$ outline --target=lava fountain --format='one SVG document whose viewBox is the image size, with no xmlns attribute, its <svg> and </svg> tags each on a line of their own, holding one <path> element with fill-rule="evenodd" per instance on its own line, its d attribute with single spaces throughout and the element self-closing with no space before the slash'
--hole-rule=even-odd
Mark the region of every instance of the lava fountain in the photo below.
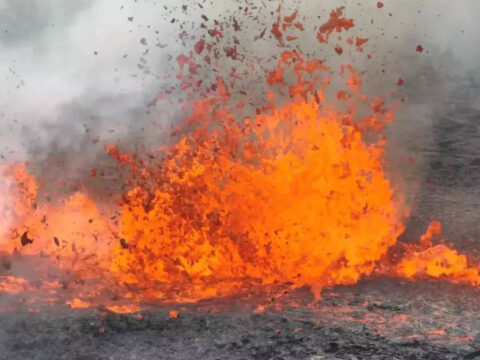
<svg viewBox="0 0 480 360">
<path fill-rule="evenodd" d="M 202 299 L 232 296 L 274 284 L 286 284 L 294 288 L 309 286 L 318 298 L 322 288 L 340 284 L 352 284 L 373 272 L 380 262 L 384 272 L 412 279 L 425 276 L 446 278 L 478 285 L 479 270 L 468 265 L 465 257 L 443 245 L 432 247 L 431 236 L 439 233 L 437 224 L 429 229 L 419 247 L 410 247 L 402 261 L 385 269 L 383 259 L 404 229 L 403 223 L 408 215 L 400 193 L 390 182 L 385 161 L 385 127 L 394 120 L 393 105 L 379 97 L 362 93 L 362 75 L 349 64 L 332 69 L 323 61 L 306 57 L 297 49 L 281 52 L 277 66 L 264 78 L 270 89 L 263 108 L 243 118 L 236 114 L 242 103 L 232 103 L 229 86 L 219 77 L 212 93 L 194 101 L 190 113 L 173 133 L 173 142 L 142 153 L 130 153 L 111 143 L 104 148 L 130 175 L 125 192 L 108 203 L 97 202 L 86 192 L 77 192 L 65 198 L 39 197 L 42 184 L 28 170 L 28 164 L 2 165 L 1 231 L 0 246 L 7 275 L 0 277 L 1 291 L 37 293 L 48 287 L 48 302 L 65 302 L 76 308 L 123 301 L 126 307 L 111 305 L 113 311 L 134 311 L 140 302 L 193 302 Z M 36 264 L 36 270 L 46 277 L 32 285 L 25 278 L 8 275 L 10 259 L 20 257 L 42 259 L 50 264 L 48 269 Z M 320 27 L 317 37 L 324 44 L 332 34 L 353 28 L 353 21 L 343 18 L 340 9 L 332 12 L 330 21 Z M 279 41 L 284 41 L 280 29 L 299 28 L 293 15 L 277 21 L 271 31 Z M 187 56 L 176 59 L 182 67 L 187 64 L 194 73 L 196 67 Z M 367 39 L 357 38 L 355 45 L 359 52 Z M 199 53 L 204 49 L 200 42 L 195 51 Z M 51 273 L 51 266 L 60 273 Z"/>
</svg>

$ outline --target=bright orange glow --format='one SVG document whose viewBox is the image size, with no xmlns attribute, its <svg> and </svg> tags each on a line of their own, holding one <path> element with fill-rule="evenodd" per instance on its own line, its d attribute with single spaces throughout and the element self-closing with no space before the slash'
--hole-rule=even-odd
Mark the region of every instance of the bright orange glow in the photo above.
<svg viewBox="0 0 480 360">
<path fill-rule="evenodd" d="M 9 276 L 0 276 L 0 293 L 4 292 L 6 293 L 17 294 L 19 293 L 30 289 L 30 287 L 28 283 L 25 279 L 17 277 Z"/>
<path fill-rule="evenodd" d="M 119 234 L 125 243 L 116 245 L 112 269 L 122 281 L 142 287 L 148 296 L 186 301 L 215 296 L 225 296 L 239 291 L 246 281 L 262 284 L 291 281 L 295 286 L 309 285 L 319 289 L 326 285 L 355 283 L 361 275 L 371 273 L 374 264 L 396 240 L 402 228 L 392 189 L 382 166 L 383 140 L 367 145 L 363 139 L 363 131 L 382 129 L 383 121 L 391 120 L 391 113 L 372 105 L 372 114 L 360 123 L 351 123 L 352 112 L 345 114 L 318 100 L 324 94 L 317 84 L 323 84 L 322 72 L 331 73 L 319 62 L 306 62 L 295 52 L 283 53 L 276 75 L 292 67 L 299 81 L 289 87 L 294 100 L 278 107 L 271 103 L 270 112 L 239 122 L 227 108 L 228 94 L 220 81 L 220 93 L 214 98 L 196 102 L 190 120 L 190 129 L 167 154 L 160 171 L 148 166 L 142 169 L 114 147 L 108 147 L 109 153 L 121 162 L 131 163 L 136 174 L 147 174 L 138 186 L 125 195 Z M 359 78 L 352 68 L 346 81 L 350 88 L 349 95 L 352 102 L 359 97 Z M 302 77 L 318 71 L 317 82 L 305 82 Z M 173 285 L 169 288 L 162 289 L 161 284 Z"/>
<path fill-rule="evenodd" d="M 228 90 L 220 79 L 216 96 L 194 102 L 192 114 L 181 127 L 182 135 L 177 142 L 151 162 L 139 161 L 136 155 L 123 153 L 114 145 L 106 147 L 107 152 L 122 164 L 131 166 L 135 185 L 123 197 L 121 208 L 114 204 L 101 207 L 81 192 L 54 202 L 40 202 L 37 194 L 39 186 L 23 164 L 10 168 L 3 173 L 15 183 L 10 193 L 14 206 L 9 208 L 11 221 L 8 234 L 0 240 L 0 251 L 21 251 L 24 255 L 48 254 L 60 269 L 71 271 L 84 280 L 101 278 L 110 286 L 115 282 L 122 297 L 137 300 L 195 301 L 203 298 L 233 295 L 252 285 L 290 283 L 294 286 L 310 285 L 317 294 L 323 286 L 338 284 L 350 284 L 371 273 L 375 263 L 395 241 L 403 229 L 399 205 L 383 167 L 384 139 L 380 134 L 375 141 L 365 142 L 365 133 L 379 133 L 394 116 L 381 99 L 368 100 L 361 92 L 361 78 L 352 67 L 342 67 L 339 75 L 346 81 L 342 99 L 327 100 L 328 85 L 334 73 L 319 60 L 304 61 L 297 51 L 283 53 L 276 69 L 269 77 L 270 84 L 280 92 L 287 87 L 291 100 L 276 99 L 273 90 L 269 95 L 270 102 L 265 111 L 240 121 L 229 106 Z M 362 102 L 370 108 L 370 115 L 356 120 L 356 109 Z M 82 293 L 83 302 L 76 298 L 69 303 L 73 307 L 85 306 L 88 293 Z M 122 212 L 117 223 L 110 217 L 116 211 Z M 286 74 L 293 74 L 295 81 L 288 84 Z"/>
<path fill-rule="evenodd" d="M 460 254 L 456 251 L 443 244 L 432 245 L 434 235 L 441 236 L 441 225 L 437 222 L 432 222 L 424 235 L 421 237 L 419 246 L 414 246 L 410 247 L 407 253 L 397 266 L 396 271 L 398 275 L 411 279 L 418 278 L 438 278 L 447 279 L 454 282 L 470 284 L 476 286 L 480 285 L 480 269 L 474 266 L 470 266 L 465 255 Z"/>
<path fill-rule="evenodd" d="M 141 308 L 137 306 L 134 304 L 128 304 L 126 305 L 110 305 L 106 307 L 106 311 L 107 310 L 111 312 L 123 314 L 130 314 L 135 313 L 141 311 Z M 138 317 L 139 321 L 142 317 Z"/>
<path fill-rule="evenodd" d="M 73 309 L 80 309 L 89 308 L 92 304 L 88 302 L 84 301 L 83 301 L 80 299 L 76 298 L 71 301 L 67 301 L 67 304 Z"/>
<path fill-rule="evenodd" d="M 342 66 L 338 74 L 319 60 L 304 60 L 297 51 L 283 52 L 276 68 L 266 78 L 271 88 L 264 109 L 248 118 L 237 119 L 226 85 L 219 78 L 216 95 L 194 102 L 192 112 L 179 127 L 174 145 L 159 147 L 155 156 L 143 159 L 140 154 L 123 153 L 114 143 L 105 150 L 123 166 L 130 167 L 132 174 L 127 192 L 107 204 L 97 203 L 85 193 L 77 192 L 65 198 L 44 199 L 39 196 L 40 184 L 23 164 L 1 166 L 0 207 L 0 253 L 48 258 L 62 275 L 74 280 L 67 284 L 52 279 L 39 287 L 54 297 L 61 292 L 70 306 L 81 309 L 102 304 L 107 310 L 122 313 L 138 313 L 141 301 L 190 302 L 206 298 L 236 295 L 256 287 L 277 284 L 288 284 L 293 287 L 310 286 L 317 297 L 323 287 L 341 284 L 352 284 L 369 275 L 403 230 L 404 211 L 401 196 L 394 192 L 384 166 L 385 142 L 382 131 L 393 119 L 392 111 L 380 97 L 369 98 L 361 92 L 362 78 L 352 66 Z M 392 270 L 397 275 L 411 279 L 431 277 L 479 285 L 479 270 L 468 265 L 466 257 L 442 244 L 433 246 L 434 237 L 441 234 L 441 225 L 434 222 L 420 240 Z M 26 279 L 0 276 L 0 291 L 15 294 L 31 289 Z M 325 27 L 325 34 L 350 28 L 350 21 L 335 15 L 340 24 Z M 343 80 L 342 89 L 328 89 L 333 76 Z M 176 318 L 179 312 L 171 311 L 170 318 Z M 257 312 L 266 310 L 260 305 Z"/>
<path fill-rule="evenodd" d="M 434 335 L 445 335 L 446 333 L 447 332 L 443 329 L 438 329 L 434 330 L 426 331 L 427 334 Z"/>
</svg>

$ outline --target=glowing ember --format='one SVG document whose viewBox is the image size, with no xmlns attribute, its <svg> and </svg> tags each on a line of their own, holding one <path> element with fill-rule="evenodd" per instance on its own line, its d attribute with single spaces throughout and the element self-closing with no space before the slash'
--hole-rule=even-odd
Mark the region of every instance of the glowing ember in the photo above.
<svg viewBox="0 0 480 360">
<path fill-rule="evenodd" d="M 22 278 L 19 278 L 11 276 L 0 276 L 0 293 L 4 292 L 13 294 L 17 294 L 30 288 L 29 287 L 28 281 Z"/>
<path fill-rule="evenodd" d="M 347 31 L 355 25 L 353 19 L 348 19 L 343 17 L 343 11 L 342 7 L 337 9 L 332 11 L 330 15 L 330 19 L 325 23 L 321 25 L 317 34 L 317 38 L 319 42 L 324 43 L 328 42 L 329 37 L 334 31 L 339 32 L 343 30 Z"/>
<path fill-rule="evenodd" d="M 73 309 L 82 309 L 90 307 L 92 304 L 88 302 L 84 301 L 83 301 L 80 299 L 76 298 L 71 301 L 67 301 L 66 303 Z"/>
<path fill-rule="evenodd" d="M 125 305 L 112 305 L 106 306 L 106 310 L 111 312 L 123 314 L 129 314 L 136 313 L 142 310 L 142 308 L 133 304 L 127 304 Z M 141 315 L 140 315 L 136 317 L 139 318 L 137 319 L 141 320 Z"/>
</svg>

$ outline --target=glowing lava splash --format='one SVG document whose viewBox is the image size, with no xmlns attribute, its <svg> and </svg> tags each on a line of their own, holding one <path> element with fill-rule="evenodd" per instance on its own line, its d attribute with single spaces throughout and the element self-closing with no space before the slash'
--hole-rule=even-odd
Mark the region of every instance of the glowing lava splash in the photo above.
<svg viewBox="0 0 480 360">
<path fill-rule="evenodd" d="M 37 196 L 40 186 L 24 164 L 3 166 L 0 247 L 5 259 L 18 256 L 43 258 L 75 280 L 65 285 L 57 275 L 58 290 L 52 282 L 29 284 L 23 279 L 0 274 L 0 292 L 41 291 L 48 285 L 51 303 L 63 292 L 72 307 L 82 308 L 116 299 L 127 300 L 132 306 L 111 305 L 110 310 L 121 312 L 135 311 L 137 303 L 144 301 L 185 302 L 207 298 L 229 296 L 270 284 L 287 283 L 294 287 L 310 286 L 317 295 L 324 286 L 356 283 L 363 276 L 368 276 L 403 231 L 404 210 L 401 196 L 394 191 L 384 166 L 385 138 L 381 132 L 394 118 L 392 110 L 378 97 L 370 98 L 361 92 L 361 77 L 351 65 L 331 70 L 323 61 L 306 59 L 297 51 L 285 51 L 281 55 L 278 65 L 267 77 L 271 90 L 265 100 L 266 106 L 250 117 L 238 118 L 226 84 L 218 78 L 216 94 L 194 101 L 191 113 L 178 128 L 175 144 L 155 149 L 154 156 L 126 153 L 113 144 L 105 150 L 131 172 L 128 192 L 108 204 L 96 202 L 85 193 L 80 192 L 63 199 L 46 200 Z M 478 284 L 478 269 L 468 267 L 465 258 L 443 245 L 432 246 L 425 241 L 422 249 L 412 249 L 394 270 L 395 274 L 408 277 L 423 276 L 446 277 Z M 342 88 L 332 90 L 332 79 L 343 79 Z M 326 28 L 330 34 L 337 28 Z"/>
<path fill-rule="evenodd" d="M 401 218 L 391 185 L 383 168 L 384 138 L 380 135 L 368 144 L 364 139 L 365 132 L 381 132 L 386 122 L 394 120 L 391 111 L 382 107 L 383 102 L 376 98 L 370 103 L 360 91 L 361 79 L 352 67 L 340 69 L 346 84 L 341 97 L 345 110 L 338 110 L 325 94 L 333 71 L 317 60 L 304 61 L 298 52 L 284 52 L 277 68 L 269 77 L 271 83 L 289 90 L 290 100 L 276 107 L 272 90 L 267 109 L 251 118 L 236 119 L 229 105 L 228 90 L 219 78 L 217 95 L 196 101 L 191 115 L 181 127 L 182 134 L 173 146 L 158 151 L 158 157 L 149 162 L 141 161 L 135 155 L 121 153 L 113 144 L 106 151 L 121 163 L 130 165 L 132 170 L 132 187 L 123 197 L 119 222 L 109 220 L 114 209 L 103 210 L 83 194 L 78 193 L 52 204 L 37 204 L 35 180 L 21 165 L 13 169 L 10 216 L 12 225 L 1 243 L 4 252 L 20 251 L 24 254 L 48 254 L 63 269 L 75 272 L 80 278 L 89 279 L 101 273 L 104 278 L 136 288 L 133 296 L 142 299 L 190 301 L 207 297 L 231 295 L 242 290 L 246 283 L 265 284 L 288 281 L 296 286 L 310 285 L 318 290 L 326 285 L 355 283 L 362 275 L 368 275 L 403 230 Z M 370 115 L 356 121 L 355 109 L 361 101 L 370 105 Z M 283 71 L 293 73 L 297 81 L 287 86 L 283 81 Z"/>
<path fill-rule="evenodd" d="M 261 283 L 291 282 L 298 286 L 309 285 L 320 288 L 325 285 L 355 283 L 362 274 L 370 274 L 374 264 L 396 240 L 402 228 L 393 193 L 382 166 L 383 141 L 365 144 L 362 138 L 363 132 L 383 127 L 384 121 L 391 120 L 391 113 L 372 104 L 372 114 L 358 123 L 353 122 L 351 108 L 346 112 L 338 111 L 325 101 L 322 88 L 303 80 L 304 75 L 316 72 L 319 84 L 326 80 L 317 73 L 330 71 L 320 61 L 303 61 L 298 53 L 288 51 L 281 56 L 280 69 L 293 67 L 299 81 L 290 87 L 292 101 L 277 107 L 272 102 L 268 112 L 238 121 L 228 109 L 228 93 L 219 79 L 220 91 L 215 97 L 196 102 L 186 132 L 172 148 L 167 150 L 161 166 L 140 166 L 128 156 L 120 155 L 115 147 L 108 150 L 121 161 L 130 162 L 139 185 L 126 194 L 119 231 L 128 246 L 116 245 L 112 270 L 125 282 L 151 289 L 154 282 L 176 284 L 176 295 L 188 299 L 227 295 L 238 290 L 246 279 Z M 355 101 L 359 78 L 351 68 L 347 80 L 350 101 Z"/>
</svg>

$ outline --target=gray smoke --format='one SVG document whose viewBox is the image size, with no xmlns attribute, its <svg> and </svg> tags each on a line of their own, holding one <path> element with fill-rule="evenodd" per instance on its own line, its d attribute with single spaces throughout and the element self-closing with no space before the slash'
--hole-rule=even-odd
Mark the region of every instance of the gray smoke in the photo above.
<svg viewBox="0 0 480 360">
<path fill-rule="evenodd" d="M 189 1 L 93 0 L 73 1 L 51 0 L 0 0 L 0 70 L 3 82 L 0 94 L 0 135 L 2 139 L 0 154 L 6 160 L 33 160 L 38 164 L 36 170 L 44 178 L 84 176 L 92 167 L 110 163 L 104 153 L 102 144 L 112 142 L 134 145 L 154 143 L 167 133 L 168 124 L 175 123 L 181 116 L 180 106 L 174 102 L 178 92 L 172 91 L 173 105 L 152 102 L 159 90 L 178 85 L 176 55 L 190 52 L 200 35 L 206 33 L 201 24 L 207 24 L 207 29 L 215 28 L 214 19 L 227 23 L 234 18 L 242 21 L 242 30 L 236 34 L 242 50 L 261 70 L 273 67 L 280 49 L 269 32 L 276 17 L 275 11 L 280 3 L 285 16 L 298 9 L 298 18 L 308 30 L 292 46 L 313 57 L 324 58 L 334 68 L 342 63 L 353 63 L 369 73 L 365 86 L 368 93 L 383 95 L 392 90 L 399 90 L 398 98 L 409 98 L 397 110 L 398 120 L 391 130 L 392 176 L 407 177 L 413 182 L 422 178 L 427 160 L 422 154 L 434 145 L 431 128 L 436 111 L 441 111 L 445 101 L 462 81 L 475 78 L 480 49 L 474 46 L 480 29 L 475 17 L 479 12 L 480 4 L 474 0 L 455 2 L 444 0 L 384 1 L 384 8 L 378 8 L 376 1 L 335 1 L 309 2 L 292 0 L 263 2 L 253 1 Z M 350 31 L 352 35 L 370 38 L 362 54 L 346 50 L 341 57 L 334 52 L 335 33 L 329 45 L 319 44 L 315 37 L 315 27 L 327 21 L 331 10 L 345 5 L 345 16 L 354 18 L 356 26 Z M 226 59 L 215 74 L 207 72 L 205 78 L 226 75 L 237 63 Z M 250 88 L 261 87 L 261 72 L 250 73 L 246 81 L 251 83 Z M 256 41 L 252 39 L 266 29 L 265 39 Z M 406 82 L 403 87 L 395 86 L 399 76 Z M 415 158 L 415 165 L 409 165 L 407 159 L 412 154 Z M 415 52 L 417 45 L 423 45 L 423 53 Z"/>
</svg>

